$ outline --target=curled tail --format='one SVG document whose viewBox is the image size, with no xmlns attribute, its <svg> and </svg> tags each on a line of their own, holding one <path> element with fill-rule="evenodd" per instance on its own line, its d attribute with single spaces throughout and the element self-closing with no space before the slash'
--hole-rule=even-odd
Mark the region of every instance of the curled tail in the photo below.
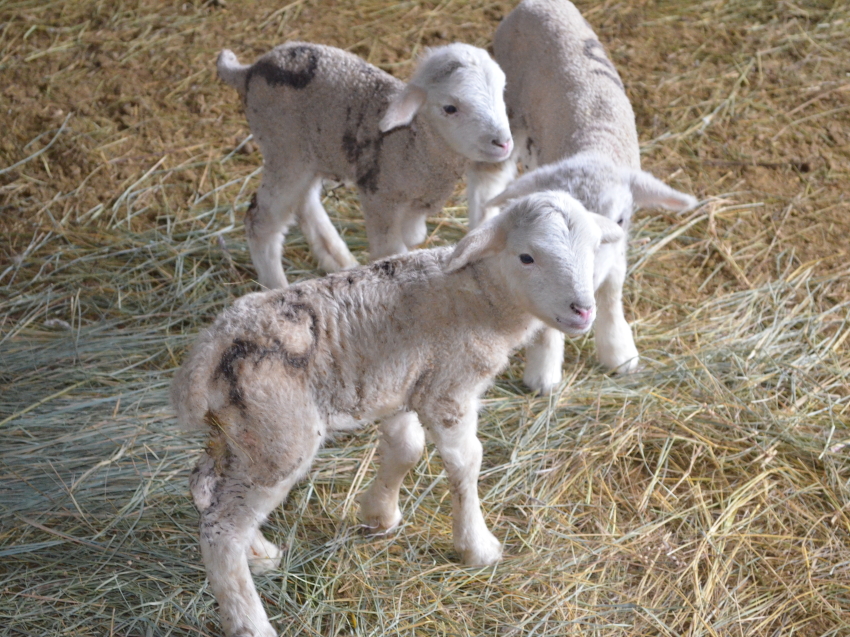
<svg viewBox="0 0 850 637">
<path fill-rule="evenodd" d="M 219 77 L 226 83 L 238 91 L 242 98 L 246 96 L 248 72 L 251 67 L 247 65 L 242 65 L 234 53 L 228 49 L 224 49 L 219 54 L 216 64 Z"/>
</svg>

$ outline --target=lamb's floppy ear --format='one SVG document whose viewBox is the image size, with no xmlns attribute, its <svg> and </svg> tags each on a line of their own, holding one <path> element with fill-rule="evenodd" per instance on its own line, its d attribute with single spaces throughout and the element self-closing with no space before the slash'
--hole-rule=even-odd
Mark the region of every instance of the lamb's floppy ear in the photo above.
<svg viewBox="0 0 850 637">
<path fill-rule="evenodd" d="M 507 234 L 498 216 L 489 220 L 470 232 L 458 243 L 444 269 L 447 274 L 453 272 L 468 264 L 497 253 L 505 247 Z"/>
<path fill-rule="evenodd" d="M 635 205 L 639 207 L 660 207 L 675 211 L 682 211 L 694 207 L 697 203 L 697 199 L 690 195 L 675 190 L 645 171 L 629 171 L 629 182 Z"/>
<path fill-rule="evenodd" d="M 387 110 L 379 124 L 381 132 L 387 132 L 397 127 L 409 125 L 427 98 L 427 91 L 421 87 L 412 84 L 408 84 L 403 91 L 394 97 L 390 102 Z"/>
<path fill-rule="evenodd" d="M 499 194 L 494 197 L 489 201 L 485 203 L 485 208 L 490 207 L 499 207 L 510 201 L 535 192 L 539 190 L 536 176 L 534 172 L 530 172 L 513 181 Z"/>
<path fill-rule="evenodd" d="M 602 235 L 601 244 L 613 243 L 623 238 L 624 234 L 622 228 L 616 223 L 601 215 L 591 213 L 591 215 L 602 231 Z"/>
<path fill-rule="evenodd" d="M 509 201 L 537 192 L 552 190 L 569 191 L 567 185 L 572 175 L 573 169 L 571 165 L 563 162 L 558 162 L 536 168 L 520 177 L 509 184 L 504 191 L 486 203 L 485 207 L 500 206 Z"/>
</svg>

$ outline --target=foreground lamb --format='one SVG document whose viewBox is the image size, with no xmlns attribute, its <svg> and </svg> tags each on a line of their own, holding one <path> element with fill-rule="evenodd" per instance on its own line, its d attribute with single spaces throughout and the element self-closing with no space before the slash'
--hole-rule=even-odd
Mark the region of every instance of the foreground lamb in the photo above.
<svg viewBox="0 0 850 637">
<path fill-rule="evenodd" d="M 512 153 L 512 141 L 504 101 L 504 74 L 484 50 L 461 43 L 427 50 L 408 85 L 355 56 L 337 48 L 293 41 L 272 50 L 250 66 L 241 65 L 230 50 L 221 51 L 217 64 L 220 77 L 242 95 L 249 125 L 265 159 L 262 182 L 245 220 L 250 250 L 260 283 L 269 289 L 287 286 L 281 262 L 282 242 L 289 226 L 296 218 L 322 268 L 330 272 L 357 264 L 331 223 L 321 203 L 322 178 L 355 183 L 359 191 L 372 259 L 403 253 L 426 239 L 425 216 L 438 213 L 466 168 L 477 162 L 501 162 Z"/>
<path fill-rule="evenodd" d="M 382 460 L 373 483 L 361 500 L 361 520 L 374 532 L 390 530 L 400 522 L 399 489 L 406 472 L 420 459 L 424 445 L 423 423 L 440 452 L 451 488 L 454 546 L 465 565 L 489 565 L 500 559 L 501 546 L 485 525 L 476 489 L 483 449 L 476 435 L 478 398 L 507 363 L 509 355 L 543 324 L 576 336 L 589 330 L 594 318 L 593 263 L 599 246 L 620 240 L 623 232 L 615 223 L 587 211 L 566 193 L 538 193 L 511 203 L 504 212 L 471 232 L 453 249 L 422 250 L 275 291 L 246 295 L 225 311 L 199 339 L 172 383 L 172 402 L 182 425 L 208 429 L 209 443 L 191 476 L 190 487 L 200 515 L 200 543 L 205 566 L 227 635 L 275 635 L 249 574 L 268 571 L 279 565 L 281 550 L 263 538 L 259 526 L 309 469 L 319 447 L 335 432 L 356 428 L 363 422 L 382 417 L 380 449 Z"/>
<path fill-rule="evenodd" d="M 500 196 L 483 205 L 515 176 L 514 162 L 479 172 L 470 179 L 470 227 L 498 212 L 496 206 L 530 192 L 555 189 L 569 192 L 588 209 L 618 223 L 627 233 L 634 206 L 657 206 L 678 211 L 697 204 L 692 196 L 676 191 L 640 169 L 639 147 L 633 111 L 619 76 L 588 23 L 568 0 L 524 0 L 498 27 L 494 40 L 495 57 L 507 76 L 505 98 L 519 156 L 528 168 L 540 167 L 510 184 Z M 620 241 L 601 248 L 596 261 L 598 316 L 594 328 L 599 362 L 608 369 L 627 374 L 638 368 L 638 352 L 622 306 L 622 289 L 626 273 L 626 233 Z M 560 381 L 563 358 L 563 335 L 552 330 L 542 332 L 528 351 L 524 382 L 532 388 L 547 393 Z"/>
</svg>

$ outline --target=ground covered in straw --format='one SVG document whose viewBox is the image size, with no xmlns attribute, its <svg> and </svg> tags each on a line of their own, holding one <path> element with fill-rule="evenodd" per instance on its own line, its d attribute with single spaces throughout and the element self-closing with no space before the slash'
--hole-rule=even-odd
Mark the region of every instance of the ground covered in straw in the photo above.
<svg viewBox="0 0 850 637">
<path fill-rule="evenodd" d="M 569 342 L 565 381 L 552 398 L 535 398 L 522 388 L 520 357 L 485 397 L 480 429 L 486 455 L 480 490 L 491 530 L 506 543 L 506 559 L 494 569 L 462 569 L 452 551 L 446 478 L 433 450 L 409 477 L 403 493 L 404 526 L 390 537 L 369 540 L 358 533 L 355 498 L 372 477 L 374 427 L 322 451 L 313 472 L 268 524 L 267 535 L 289 547 L 280 571 L 257 581 L 270 614 L 284 635 L 802 635 L 850 635 L 850 288 L 850 204 L 850 5 L 840 0 L 626 0 L 579 3 L 609 51 L 635 104 L 646 169 L 701 198 L 701 206 L 683 216 L 640 210 L 633 231 L 626 303 L 645 362 L 642 372 L 627 378 L 609 378 L 594 364 L 592 341 Z M 187 476 L 203 440 L 177 431 L 166 401 L 169 381 L 192 337 L 235 296 L 255 289 L 241 222 L 261 166 L 234 93 L 214 79 L 214 57 L 226 45 L 247 61 L 284 39 L 305 38 L 350 49 L 404 79 L 421 47 L 459 39 L 484 46 L 513 3 L 480 1 L 202 2 L 12 0 L 0 3 L 0 422 L 0 635 L 218 635 L 218 624 L 196 545 L 196 516 L 188 497 Z M 354 252 L 365 262 L 365 233 L 355 197 L 338 188 L 325 201 Z M 460 195 L 430 226 L 429 246 L 456 241 L 465 231 L 465 205 Z M 290 281 L 319 275 L 300 235 L 292 233 L 284 257 Z"/>
</svg>

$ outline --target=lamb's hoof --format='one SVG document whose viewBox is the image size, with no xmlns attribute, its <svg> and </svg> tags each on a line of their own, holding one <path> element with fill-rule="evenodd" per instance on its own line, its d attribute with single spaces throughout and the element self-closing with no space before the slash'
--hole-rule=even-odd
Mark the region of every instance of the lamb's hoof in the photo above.
<svg viewBox="0 0 850 637">
<path fill-rule="evenodd" d="M 402 520 L 402 516 L 400 510 L 396 509 L 393 515 L 389 516 L 375 515 L 366 515 L 361 510 L 362 531 L 364 535 L 371 536 L 377 536 L 388 535 L 398 528 Z"/>
<path fill-rule="evenodd" d="M 627 375 L 635 372 L 640 369 L 640 358 L 636 355 L 616 365 L 605 365 L 611 374 L 620 376 L 623 375 Z"/>
<path fill-rule="evenodd" d="M 270 542 L 261 536 L 258 536 L 248 550 L 248 560 L 251 573 L 256 576 L 278 569 L 284 552 L 284 549 Z"/>
<path fill-rule="evenodd" d="M 464 548 L 460 547 L 455 547 L 461 557 L 463 564 L 470 566 L 475 566 L 480 567 L 493 565 L 501 559 L 502 555 L 502 547 L 499 541 L 491 534 L 488 531 L 487 534 L 481 537 L 474 546 Z"/>
<path fill-rule="evenodd" d="M 278 637 L 279 633 L 269 624 L 262 626 L 242 629 L 234 633 L 229 637 Z"/>
<path fill-rule="evenodd" d="M 333 273 L 348 269 L 355 267 L 359 264 L 355 258 L 350 253 L 348 254 L 334 253 L 320 259 L 320 267 L 327 273 Z"/>
<path fill-rule="evenodd" d="M 545 396 L 551 394 L 559 385 L 562 378 L 560 366 L 555 373 L 551 371 L 540 373 L 530 373 L 528 367 L 523 377 L 523 383 L 530 389 L 540 396 Z"/>
</svg>

